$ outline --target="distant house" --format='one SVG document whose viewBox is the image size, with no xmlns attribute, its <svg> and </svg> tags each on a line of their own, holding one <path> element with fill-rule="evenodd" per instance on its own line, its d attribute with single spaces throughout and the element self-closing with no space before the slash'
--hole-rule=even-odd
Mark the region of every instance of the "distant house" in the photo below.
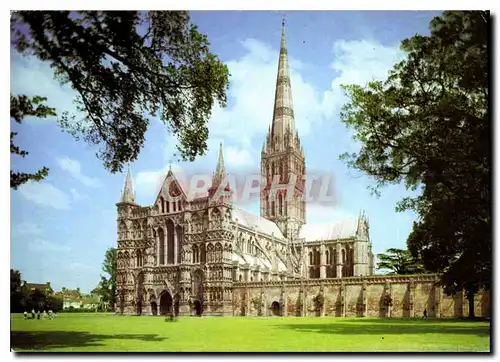
<svg viewBox="0 0 500 362">
<path fill-rule="evenodd" d="M 72 290 L 64 288 L 63 289 L 60 293 L 62 297 L 63 301 L 63 310 L 66 310 L 71 308 L 78 309 L 82 308 L 83 297 L 82 296 L 79 289 L 73 290 Z"/>
<path fill-rule="evenodd" d="M 31 292 L 35 290 L 38 290 L 45 293 L 45 295 L 51 295 L 53 294 L 53 290 L 49 281 L 44 284 L 38 283 L 32 283 L 24 282 L 24 283 L 23 287 L 27 289 L 30 293 Z"/>
<path fill-rule="evenodd" d="M 94 294 L 89 295 L 85 296 L 84 295 L 82 302 L 82 306 L 84 309 L 88 309 L 97 310 L 101 304 L 100 297 Z"/>
</svg>

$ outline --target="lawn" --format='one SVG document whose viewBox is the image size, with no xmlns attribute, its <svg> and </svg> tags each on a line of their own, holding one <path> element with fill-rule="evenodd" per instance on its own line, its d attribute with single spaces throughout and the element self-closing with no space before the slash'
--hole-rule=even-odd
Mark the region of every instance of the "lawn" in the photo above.
<svg viewBox="0 0 500 362">
<path fill-rule="evenodd" d="M 60 314 L 56 320 L 24 320 L 22 315 L 11 315 L 11 348 L 16 351 L 70 351 L 87 352 L 122 351 L 165 352 L 169 351 L 204 352 L 316 352 L 324 351 L 335 352 L 356 352 L 397 351 L 401 352 L 470 351 L 490 351 L 490 322 L 479 321 L 343 318 L 243 317 L 185 317 L 169 323 L 163 317 L 150 317 L 120 316 L 97 314 Z"/>
</svg>

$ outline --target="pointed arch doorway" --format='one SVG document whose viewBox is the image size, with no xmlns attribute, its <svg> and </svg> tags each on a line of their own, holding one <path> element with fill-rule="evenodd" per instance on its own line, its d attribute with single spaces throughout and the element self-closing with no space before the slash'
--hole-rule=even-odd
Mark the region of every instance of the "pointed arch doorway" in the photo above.
<svg viewBox="0 0 500 362">
<path fill-rule="evenodd" d="M 173 299 L 171 295 L 168 291 L 165 291 L 161 294 L 160 299 L 160 315 L 164 315 L 169 314 L 173 312 Z"/>
</svg>

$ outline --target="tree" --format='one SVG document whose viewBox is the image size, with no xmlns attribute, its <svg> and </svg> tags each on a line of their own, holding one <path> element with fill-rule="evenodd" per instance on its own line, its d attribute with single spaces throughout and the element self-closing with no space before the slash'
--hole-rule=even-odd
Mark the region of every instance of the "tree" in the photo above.
<svg viewBox="0 0 500 362">
<path fill-rule="evenodd" d="M 28 97 L 24 95 L 18 96 L 13 96 L 11 93 L 10 98 L 10 117 L 20 124 L 21 124 L 26 116 L 34 116 L 39 118 L 43 118 L 56 115 L 55 109 L 45 105 L 46 98 L 37 96 L 33 97 Z M 47 167 L 43 167 L 35 173 L 24 173 L 11 171 L 10 176 L 10 180 L 11 188 L 16 189 L 21 185 L 30 180 L 39 181 L 43 179 L 48 175 L 49 170 Z M 10 153 L 23 157 L 27 156 L 30 152 L 21 149 L 14 144 L 14 137 L 18 134 L 15 132 L 10 132 Z"/>
<path fill-rule="evenodd" d="M 77 94 L 77 110 L 83 113 L 83 119 L 77 119 L 75 114 L 62 114 L 59 120 L 60 125 L 77 139 L 81 138 L 92 145 L 101 145 L 98 156 L 112 173 L 121 171 L 124 163 L 136 160 L 144 142 L 145 133 L 149 126 L 149 117 L 158 117 L 179 140 L 178 150 L 182 159 L 192 161 L 207 150 L 208 127 L 207 123 L 215 102 L 225 107 L 229 75 L 227 67 L 209 49 L 209 42 L 206 36 L 199 33 L 196 26 L 190 24 L 188 11 L 151 11 L 147 12 L 127 11 L 106 12 L 102 11 L 18 11 L 11 15 L 11 38 L 16 50 L 24 55 L 33 55 L 49 63 L 61 84 L 69 83 Z"/>
<path fill-rule="evenodd" d="M 405 249 L 388 248 L 385 253 L 377 254 L 378 261 L 377 266 L 377 270 L 389 270 L 389 274 L 393 274 L 402 275 L 423 273 L 424 271 L 423 266 L 412 256 L 410 250 Z"/>
<path fill-rule="evenodd" d="M 479 288 L 489 289 L 491 282 L 491 217 L 489 204 L 490 188 L 490 158 L 491 133 L 488 106 L 488 39 L 489 11 L 447 11 L 430 22 L 431 36 L 416 35 L 402 42 L 402 48 L 408 57 L 396 65 L 385 82 L 371 82 L 365 88 L 353 85 L 343 86 L 349 99 L 341 113 L 342 122 L 355 130 L 355 139 L 361 142 L 362 148 L 358 153 L 341 155 L 348 165 L 373 177 L 376 182 L 374 190 L 377 194 L 384 185 L 404 182 L 408 189 L 421 191 L 416 197 L 406 197 L 398 204 L 397 211 L 414 210 L 419 216 L 407 243 L 412 255 L 422 261 L 426 270 L 443 274 L 441 282 L 448 294 L 465 290 L 469 299 L 469 315 L 474 316 L 473 296 Z"/>
<path fill-rule="evenodd" d="M 19 270 L 10 269 L 10 295 L 11 313 L 20 312 L 24 311 L 24 298 L 23 294 L 22 285 L 21 274 Z"/>
<path fill-rule="evenodd" d="M 101 280 L 98 286 L 94 289 L 101 297 L 103 302 L 108 303 L 113 308 L 115 304 L 116 286 L 116 248 L 108 248 L 105 253 L 105 255 L 102 267 L 103 272 L 108 275 L 101 275 Z"/>
</svg>

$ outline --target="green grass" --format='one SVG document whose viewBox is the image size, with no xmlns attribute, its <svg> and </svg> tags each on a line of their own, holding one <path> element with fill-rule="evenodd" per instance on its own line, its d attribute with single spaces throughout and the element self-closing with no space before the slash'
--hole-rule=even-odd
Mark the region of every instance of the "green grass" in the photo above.
<svg viewBox="0 0 500 362">
<path fill-rule="evenodd" d="M 24 320 L 22 315 L 11 315 L 11 347 L 16 351 L 101 351 L 133 351 L 154 352 L 165 351 L 208 352 L 212 351 L 223 352 L 309 352 L 332 351 L 336 352 L 417 351 L 490 351 L 490 322 L 481 321 L 342 318 L 302 318 L 288 317 L 284 318 L 244 317 L 183 317 L 174 322 L 167 322 L 161 317 L 142 317 L 95 314 L 60 314 L 56 320 Z"/>
</svg>

